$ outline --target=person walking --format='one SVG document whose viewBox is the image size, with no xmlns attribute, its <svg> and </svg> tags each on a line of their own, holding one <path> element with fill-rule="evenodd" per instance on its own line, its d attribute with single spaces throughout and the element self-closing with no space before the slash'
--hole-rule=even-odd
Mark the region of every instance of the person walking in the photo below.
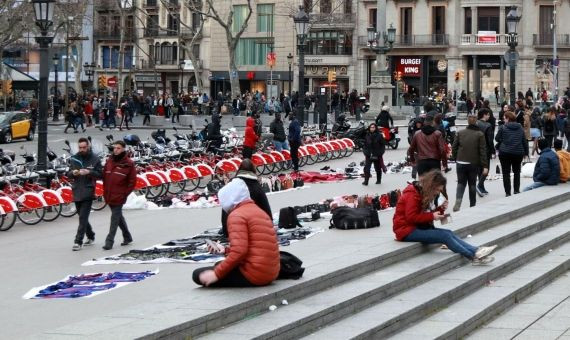
<svg viewBox="0 0 570 340">
<path fill-rule="evenodd" d="M 435 206 L 434 200 L 445 188 L 447 181 L 440 170 L 430 170 L 418 182 L 414 182 L 406 187 L 397 203 L 393 219 L 393 231 L 398 241 L 409 242 L 419 242 L 425 244 L 444 244 L 452 251 L 459 254 L 472 261 L 473 265 L 488 264 L 494 260 L 492 254 L 498 246 L 495 245 L 488 247 L 476 247 L 464 241 L 451 231 L 447 229 L 435 228 L 434 221 L 440 221 L 446 218 L 445 210 L 449 207 L 447 200 L 439 206 Z"/>
<path fill-rule="evenodd" d="M 68 128 L 73 128 L 74 132 L 74 133 L 78 133 L 76 123 L 76 118 L 77 114 L 76 109 L 76 102 L 71 102 L 65 116 L 68 123 L 65 129 L 64 128 L 64 133 L 68 134 L 67 133 Z"/>
<path fill-rule="evenodd" d="M 77 251 L 81 250 L 83 245 L 88 246 L 93 245 L 95 238 L 95 234 L 89 222 L 89 217 L 93 200 L 95 195 L 95 186 L 96 180 L 102 178 L 102 166 L 100 160 L 91 150 L 90 144 L 87 138 L 80 138 L 78 141 L 78 153 L 74 155 L 70 159 L 70 163 L 68 177 L 73 178 L 72 187 L 74 203 L 79 216 L 79 223 L 72 250 Z M 84 236 L 87 236 L 87 241 L 83 242 Z"/>
<path fill-rule="evenodd" d="M 416 132 L 413 137 L 408 152 L 408 157 L 416 162 L 418 176 L 421 176 L 429 171 L 434 169 L 441 170 L 442 166 L 447 169 L 447 156 L 444 138 L 441 133 L 434 126 L 434 116 L 431 114 L 427 114 L 424 120 L 423 126 L 420 131 Z"/>
<path fill-rule="evenodd" d="M 480 170 L 482 175 L 487 175 L 488 171 L 488 157 L 486 149 L 486 140 L 485 136 L 477 124 L 477 116 L 471 115 L 468 118 L 468 127 L 458 132 L 454 141 L 452 148 L 452 153 L 455 160 L 456 158 L 458 183 L 456 193 L 456 200 L 453 209 L 454 213 L 460 210 L 461 205 L 466 186 L 469 185 L 469 195 L 470 207 L 476 206 L 476 186 L 477 176 Z"/>
<path fill-rule="evenodd" d="M 280 256 L 276 233 L 271 219 L 264 210 L 258 207 L 250 197 L 248 187 L 242 179 L 236 178 L 220 190 L 218 194 L 219 200 L 223 210 L 229 215 L 227 221 L 230 246 L 228 250 L 219 243 L 215 249 L 209 245 L 209 250 L 214 253 L 221 253 L 227 255 L 225 259 L 214 266 L 199 268 L 194 271 L 192 277 L 196 284 L 209 287 L 247 287 L 267 285 L 277 279 L 280 269 Z"/>
<path fill-rule="evenodd" d="M 524 156 L 528 156 L 529 152 L 528 141 L 526 140 L 522 126 L 516 122 L 516 116 L 512 111 L 513 107 L 509 107 L 509 111 L 505 112 L 504 116 L 505 120 L 505 124 L 500 127 L 495 139 L 499 153 L 499 158 L 501 165 L 504 189 L 507 197 L 511 195 L 511 180 L 510 178 L 511 170 L 514 174 L 513 185 L 514 193 L 517 194 L 520 192 L 520 176 L 522 160 Z"/>
<path fill-rule="evenodd" d="M 489 122 L 491 116 L 491 112 L 486 107 L 478 111 L 478 116 L 477 126 L 485 137 L 486 147 L 486 158 L 489 169 L 491 162 L 491 158 L 495 155 L 494 138 L 494 130 L 493 126 Z M 487 178 L 487 174 L 483 174 L 483 169 L 484 168 L 480 167 L 478 175 L 479 181 L 476 188 L 477 194 L 481 197 L 488 195 L 487 191 L 484 184 Z"/>
<path fill-rule="evenodd" d="M 120 109 L 121 111 L 121 121 L 119 126 L 119 130 L 122 131 L 123 129 L 123 123 L 128 131 L 129 130 L 130 130 L 129 124 L 130 108 L 126 101 L 124 101 L 121 105 Z"/>
<path fill-rule="evenodd" d="M 530 118 L 530 136 L 533 141 L 532 153 L 531 156 L 534 156 L 538 151 L 538 140 L 542 134 L 542 120 L 540 116 L 540 110 L 537 106 L 532 112 Z"/>
<path fill-rule="evenodd" d="M 363 185 L 367 186 L 372 173 L 370 173 L 372 164 L 374 164 L 377 179 L 375 184 L 381 184 L 382 176 L 382 171 L 387 172 L 382 158 L 385 151 L 385 141 L 376 124 L 370 124 L 365 138 L 363 152 L 365 156 L 364 175 L 364 180 Z"/>
<path fill-rule="evenodd" d="M 104 192 L 104 196 L 105 202 L 109 205 L 111 212 L 111 218 L 109 234 L 107 235 L 103 249 L 108 250 L 112 249 L 117 228 L 121 229 L 123 237 L 122 246 L 132 243 L 133 239 L 126 222 L 122 214 L 122 208 L 126 201 L 128 196 L 134 189 L 136 181 L 136 170 L 134 162 L 128 156 L 126 152 L 126 144 L 120 140 L 113 143 L 113 153 L 108 159 L 105 165 L 103 174 Z"/>
<path fill-rule="evenodd" d="M 243 146 L 242 154 L 244 159 L 251 159 L 252 156 L 256 149 L 256 145 L 260 137 L 255 133 L 255 119 L 249 116 L 246 120 L 246 125 Z"/>
<path fill-rule="evenodd" d="M 144 126 L 148 124 L 150 125 L 150 117 L 152 110 L 151 104 L 150 100 L 145 100 L 144 104 L 143 105 L 143 109 L 142 113 L 144 117 L 142 125 Z"/>
<path fill-rule="evenodd" d="M 557 185 L 560 181 L 560 161 L 557 154 L 552 150 L 548 144 L 548 141 L 544 139 L 539 139 L 538 144 L 539 151 L 540 156 L 535 166 L 533 176 L 533 183 L 526 187 L 525 187 L 523 191 L 528 191 L 548 185 Z"/>
<path fill-rule="evenodd" d="M 555 107 L 550 107 L 547 112 L 543 118 L 542 123 L 543 133 L 544 139 L 547 141 L 549 149 L 552 145 L 552 144 L 555 137 L 558 136 L 558 129 L 556 121 L 556 113 L 557 111 Z"/>
<path fill-rule="evenodd" d="M 281 114 L 276 112 L 274 121 L 270 125 L 270 133 L 273 133 L 273 143 L 275 147 L 275 150 L 280 152 L 285 149 L 285 150 L 289 150 L 289 146 L 287 142 L 287 137 L 285 133 L 283 122 L 281 118 Z"/>
<path fill-rule="evenodd" d="M 302 141 L 301 134 L 301 126 L 295 114 L 293 113 L 289 116 L 290 122 L 288 129 L 288 139 L 290 147 L 290 152 L 293 165 L 294 172 L 299 172 L 299 163 L 298 150 L 301 145 Z"/>
</svg>

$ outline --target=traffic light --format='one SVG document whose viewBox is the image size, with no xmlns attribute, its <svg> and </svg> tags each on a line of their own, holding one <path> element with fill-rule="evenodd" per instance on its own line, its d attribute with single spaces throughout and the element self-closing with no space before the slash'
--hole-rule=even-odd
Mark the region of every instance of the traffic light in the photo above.
<svg viewBox="0 0 570 340">
<path fill-rule="evenodd" d="M 464 78 L 464 70 L 462 69 L 460 69 L 455 72 L 455 81 L 458 82 Z"/>
<path fill-rule="evenodd" d="M 5 80 L 2 88 L 3 92 L 3 93 L 7 94 L 7 95 L 12 93 L 12 80 Z"/>
<path fill-rule="evenodd" d="M 393 73 L 394 79 L 394 80 L 399 81 L 403 80 L 402 79 L 402 75 L 403 75 L 401 71 L 396 71 Z"/>
<path fill-rule="evenodd" d="M 455 73 L 455 82 L 458 82 L 460 79 L 460 73 L 461 72 L 457 71 Z"/>
<path fill-rule="evenodd" d="M 99 88 L 106 88 L 107 86 L 107 77 L 104 75 L 100 75 L 98 78 L 98 82 Z"/>
<path fill-rule="evenodd" d="M 336 71 L 329 71 L 328 74 L 328 81 L 329 83 L 336 82 Z"/>
</svg>

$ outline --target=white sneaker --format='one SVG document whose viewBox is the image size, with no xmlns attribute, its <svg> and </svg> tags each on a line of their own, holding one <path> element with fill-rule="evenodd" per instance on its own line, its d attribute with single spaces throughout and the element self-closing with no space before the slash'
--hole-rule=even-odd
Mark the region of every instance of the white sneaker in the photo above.
<svg viewBox="0 0 570 340">
<path fill-rule="evenodd" d="M 90 246 L 94 244 L 95 240 L 93 239 L 87 239 L 86 243 L 85 241 L 83 245 L 84 246 Z"/>
<path fill-rule="evenodd" d="M 81 250 L 82 246 L 83 245 L 78 244 L 74 244 L 72 248 L 73 251 L 77 251 Z"/>
<path fill-rule="evenodd" d="M 490 263 L 494 261 L 496 259 L 492 256 L 485 256 L 487 257 L 479 258 L 474 258 L 472 261 L 472 265 L 485 265 Z"/>
<path fill-rule="evenodd" d="M 492 245 L 494 246 L 484 247 L 479 247 L 475 254 L 475 258 L 480 259 L 484 258 L 490 255 L 494 252 L 497 247 L 497 245 Z"/>
</svg>

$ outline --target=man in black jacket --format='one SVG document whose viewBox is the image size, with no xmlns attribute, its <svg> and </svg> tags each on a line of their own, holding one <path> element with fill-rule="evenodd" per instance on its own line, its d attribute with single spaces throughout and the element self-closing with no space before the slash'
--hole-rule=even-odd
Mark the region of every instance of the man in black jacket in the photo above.
<svg viewBox="0 0 570 340">
<path fill-rule="evenodd" d="M 96 180 L 102 177 L 102 166 L 100 160 L 91 150 L 88 139 L 84 138 L 80 138 L 78 142 L 79 152 L 70 158 L 70 166 L 68 176 L 74 179 L 72 186 L 74 202 L 79 216 L 79 224 L 72 251 L 79 251 L 82 247 L 85 234 L 88 240 L 85 242 L 85 246 L 94 244 L 95 234 L 89 222 L 89 217 L 93 200 L 95 195 L 95 190 Z"/>
<path fill-rule="evenodd" d="M 280 152 L 284 149 L 289 151 L 289 146 L 287 142 L 287 137 L 284 128 L 280 113 L 276 113 L 274 121 L 270 125 L 270 133 L 273 133 L 273 141 L 276 151 Z"/>
<path fill-rule="evenodd" d="M 302 141 L 301 132 L 301 125 L 297 118 L 295 114 L 291 114 L 289 117 L 290 121 L 288 138 L 290 146 L 290 152 L 294 171 L 297 172 L 299 171 L 299 165 L 298 150 L 301 145 Z"/>
<path fill-rule="evenodd" d="M 477 125 L 485 137 L 486 147 L 487 164 L 490 164 L 491 157 L 495 154 L 494 139 L 494 130 L 492 126 L 489 122 L 490 116 L 490 109 L 484 108 L 478 111 L 478 118 Z M 483 168 L 480 167 L 478 176 L 479 180 L 478 184 L 476 188 L 477 194 L 482 197 L 488 194 L 485 188 L 484 183 L 488 175 L 483 175 Z"/>
<path fill-rule="evenodd" d="M 209 148 L 219 148 L 222 143 L 223 137 L 221 134 L 221 120 L 220 116 L 218 112 L 214 112 L 212 116 L 212 122 L 208 125 L 207 129 L 208 135 L 207 133 L 207 138 L 210 142 Z"/>
</svg>

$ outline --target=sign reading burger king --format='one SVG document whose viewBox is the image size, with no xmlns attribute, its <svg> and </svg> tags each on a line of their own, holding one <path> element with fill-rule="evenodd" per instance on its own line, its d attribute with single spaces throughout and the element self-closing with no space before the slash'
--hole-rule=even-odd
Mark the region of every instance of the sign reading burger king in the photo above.
<svg viewBox="0 0 570 340">
<path fill-rule="evenodd" d="M 422 62 L 422 58 L 406 57 L 396 57 L 396 70 L 403 73 L 402 74 L 403 77 L 421 77 Z"/>
</svg>

